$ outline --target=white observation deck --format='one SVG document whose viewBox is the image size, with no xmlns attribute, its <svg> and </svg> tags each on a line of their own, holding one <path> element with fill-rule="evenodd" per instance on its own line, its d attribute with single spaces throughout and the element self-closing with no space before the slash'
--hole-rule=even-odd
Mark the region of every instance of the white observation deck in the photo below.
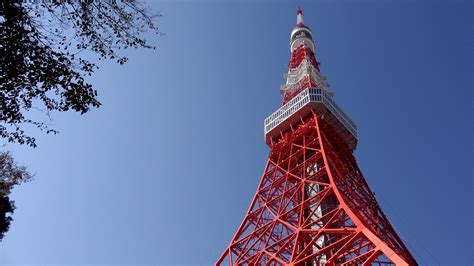
<svg viewBox="0 0 474 266">
<path fill-rule="evenodd" d="M 350 150 L 355 150 L 357 143 L 357 127 L 353 121 L 347 116 L 331 98 L 326 90 L 318 88 L 309 88 L 304 90 L 264 120 L 264 126 L 265 142 L 269 145 L 280 138 L 282 133 L 290 129 L 292 125 L 299 123 L 300 119 L 306 117 L 313 112 L 323 116 L 326 121 L 330 124 L 335 131 L 347 144 Z"/>
</svg>

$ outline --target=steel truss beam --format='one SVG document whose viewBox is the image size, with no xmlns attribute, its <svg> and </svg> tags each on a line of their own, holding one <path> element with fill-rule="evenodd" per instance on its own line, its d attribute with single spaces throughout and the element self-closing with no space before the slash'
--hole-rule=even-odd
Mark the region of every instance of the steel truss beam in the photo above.
<svg viewBox="0 0 474 266">
<path fill-rule="evenodd" d="M 341 138 L 337 135 L 323 118 L 313 114 L 296 126 L 273 145 L 260 183 L 248 211 L 231 242 L 215 265 L 385 265 L 418 265 L 387 219 L 366 182 L 351 152 Z"/>
</svg>

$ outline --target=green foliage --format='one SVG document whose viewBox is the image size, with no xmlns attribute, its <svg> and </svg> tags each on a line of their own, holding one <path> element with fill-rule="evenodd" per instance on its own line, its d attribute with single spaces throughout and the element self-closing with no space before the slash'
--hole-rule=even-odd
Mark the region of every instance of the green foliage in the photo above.
<svg viewBox="0 0 474 266">
<path fill-rule="evenodd" d="M 83 78 L 90 75 L 97 69 L 96 65 L 85 58 L 84 54 L 95 54 L 98 59 L 111 59 L 122 65 L 128 60 L 117 53 L 117 49 L 136 48 L 152 48 L 142 36 L 145 31 L 150 29 L 159 34 L 153 20 L 160 15 L 152 14 L 141 1 L 27 1 L 12 0 L 8 1 L 0 1 L 0 136 L 10 142 L 15 142 L 36 147 L 35 138 L 25 132 L 32 126 L 49 133 L 57 133 L 50 126 L 50 112 L 55 111 L 64 111 L 73 110 L 82 114 L 101 105 L 97 97 L 97 90 Z M 44 120 L 30 114 L 32 110 L 40 111 Z"/>
</svg>

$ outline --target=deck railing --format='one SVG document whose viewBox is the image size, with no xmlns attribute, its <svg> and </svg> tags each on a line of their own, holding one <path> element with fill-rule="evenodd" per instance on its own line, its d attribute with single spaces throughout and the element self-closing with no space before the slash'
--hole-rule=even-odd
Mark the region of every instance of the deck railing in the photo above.
<svg viewBox="0 0 474 266">
<path fill-rule="evenodd" d="M 308 88 L 300 93 L 264 120 L 264 127 L 265 135 L 276 127 L 307 104 L 311 103 L 322 103 L 338 120 L 357 140 L 357 127 L 353 121 L 347 116 L 328 94 L 325 90 L 318 88 Z"/>
</svg>

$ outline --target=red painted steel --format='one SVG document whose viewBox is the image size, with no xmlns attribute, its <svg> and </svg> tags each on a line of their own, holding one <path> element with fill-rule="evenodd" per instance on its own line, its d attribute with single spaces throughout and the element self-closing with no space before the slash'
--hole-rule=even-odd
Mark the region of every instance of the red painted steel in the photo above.
<svg viewBox="0 0 474 266">
<path fill-rule="evenodd" d="M 288 67 L 291 69 L 297 68 L 301 63 L 304 58 L 307 57 L 309 58 L 313 66 L 319 71 L 320 71 L 319 66 L 320 64 L 315 58 L 314 52 L 309 48 L 303 44 L 298 47 L 298 48 L 294 50 L 291 54 L 290 62 L 288 63 Z"/>
<path fill-rule="evenodd" d="M 332 128 L 322 115 L 314 113 L 308 117 L 301 117 L 299 123 L 292 125 L 290 131 L 281 133 L 281 138 L 272 143 L 271 151 L 260 183 L 247 213 L 231 242 L 215 265 L 379 265 L 418 265 L 389 222 L 376 200 L 358 167 L 352 152 L 343 140 Z M 308 58 L 319 73 L 319 65 L 312 50 L 303 45 L 293 51 L 289 65 L 290 70 L 298 67 L 304 58 Z M 305 71 L 300 81 L 284 92 L 283 105 L 306 88 L 318 86 L 309 73 Z"/>
<path fill-rule="evenodd" d="M 317 83 L 314 80 L 310 75 L 308 75 L 305 77 L 291 88 L 288 92 L 285 93 L 282 101 L 282 105 L 286 104 L 289 101 L 301 92 L 306 89 L 312 87 L 318 87 Z"/>
<path fill-rule="evenodd" d="M 264 173 L 248 212 L 228 247 L 215 265 L 381 265 L 417 265 L 415 261 L 388 221 L 361 173 L 351 152 L 342 140 L 322 118 L 315 114 L 304 120 L 291 131 L 286 133 L 272 148 Z"/>
</svg>

